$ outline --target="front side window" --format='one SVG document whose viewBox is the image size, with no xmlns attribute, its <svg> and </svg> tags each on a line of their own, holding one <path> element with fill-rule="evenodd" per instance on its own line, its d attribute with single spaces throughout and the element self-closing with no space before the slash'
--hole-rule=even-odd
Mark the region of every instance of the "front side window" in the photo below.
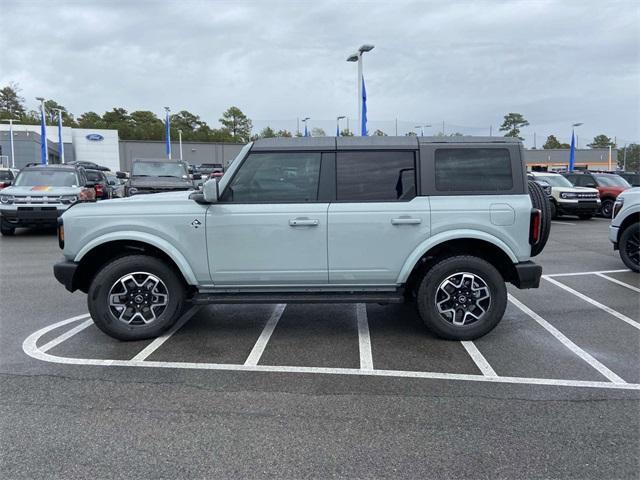
<svg viewBox="0 0 640 480">
<path fill-rule="evenodd" d="M 606 174 L 595 174 L 594 176 L 597 180 L 600 185 L 611 187 L 619 187 L 628 188 L 631 186 L 625 179 L 618 175 Z"/>
<path fill-rule="evenodd" d="M 337 170 L 336 189 L 337 201 L 356 202 L 372 202 L 411 201 L 416 195 L 415 153 L 411 151 L 347 151 L 337 153 L 336 166 Z"/>
<path fill-rule="evenodd" d="M 241 203 L 283 202 L 294 203 L 312 202 L 317 200 L 320 171 L 321 157 L 320 152 L 280 152 L 278 153 L 251 153 L 238 170 L 223 196 L 222 201 Z"/>
<path fill-rule="evenodd" d="M 513 182 L 510 155 L 508 149 L 494 148 L 440 148 L 435 151 L 435 179 L 436 189 L 440 191 L 458 191 L 462 192 L 485 191 L 504 191 L 513 189 Z"/>
<path fill-rule="evenodd" d="M 76 187 L 80 185 L 79 180 L 74 171 L 54 170 L 43 169 L 41 170 L 25 170 L 19 173 L 14 186 L 43 186 L 66 187 Z"/>
</svg>

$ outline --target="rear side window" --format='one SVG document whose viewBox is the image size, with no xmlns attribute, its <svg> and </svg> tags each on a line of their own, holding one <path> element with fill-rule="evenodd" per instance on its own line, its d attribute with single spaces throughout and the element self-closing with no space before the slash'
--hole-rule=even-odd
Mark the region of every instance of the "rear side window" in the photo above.
<svg viewBox="0 0 640 480">
<path fill-rule="evenodd" d="M 411 151 L 348 151 L 338 152 L 336 163 L 336 175 L 337 201 L 356 202 L 375 201 L 379 202 L 398 201 L 409 201 L 416 196 L 416 178 L 415 153 Z"/>
<path fill-rule="evenodd" d="M 435 151 L 435 181 L 436 189 L 440 191 L 462 191 L 466 192 L 479 191 L 504 191 L 513 189 L 513 180 L 510 155 L 508 149 L 492 148 L 440 148 Z"/>
</svg>

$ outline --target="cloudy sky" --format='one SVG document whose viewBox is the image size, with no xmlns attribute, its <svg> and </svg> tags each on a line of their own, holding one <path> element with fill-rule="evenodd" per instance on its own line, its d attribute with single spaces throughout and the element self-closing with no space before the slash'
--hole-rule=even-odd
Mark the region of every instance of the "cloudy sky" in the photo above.
<svg viewBox="0 0 640 480">
<path fill-rule="evenodd" d="M 491 124 L 495 133 L 505 112 L 521 112 L 532 124 L 523 131 L 529 146 L 536 132 L 539 146 L 552 133 L 567 142 L 572 122 L 585 122 L 579 130 L 581 144 L 601 132 L 618 138 L 619 143 L 640 141 L 640 4 L 637 0 L 417 1 L 244 1 L 126 1 L 0 0 L 0 86 L 17 81 L 30 108 L 36 108 L 36 95 L 56 100 L 77 115 L 89 110 L 101 113 L 118 105 L 130 110 L 153 110 L 160 116 L 164 105 L 195 112 L 214 127 L 223 109 L 236 104 L 261 128 L 267 125 L 295 130 L 297 117 L 310 116 L 310 126 L 321 126 L 332 134 L 337 114 L 356 118 L 356 67 L 345 58 L 365 42 L 376 46 L 364 59 L 370 129 L 380 128 L 393 135 L 396 117 L 401 135 L 416 124 L 433 124 L 425 133 L 443 130 L 474 134 L 488 134 Z"/>
</svg>

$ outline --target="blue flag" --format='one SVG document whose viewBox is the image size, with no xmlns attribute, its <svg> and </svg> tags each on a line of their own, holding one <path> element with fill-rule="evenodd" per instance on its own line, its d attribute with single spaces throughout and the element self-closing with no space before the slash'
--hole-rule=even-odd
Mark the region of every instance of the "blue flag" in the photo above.
<svg viewBox="0 0 640 480">
<path fill-rule="evenodd" d="M 339 124 L 336 129 L 336 137 L 339 137 L 340 135 L 340 133 Z"/>
<path fill-rule="evenodd" d="M 60 161 L 61 163 L 65 163 L 64 156 L 64 146 L 62 136 L 62 112 L 58 110 L 58 131 L 59 151 Z"/>
<path fill-rule="evenodd" d="M 304 133 L 304 137 L 308 137 L 309 136 L 306 122 L 305 121 Z"/>
<path fill-rule="evenodd" d="M 366 103 L 367 97 L 364 78 L 363 77 L 362 84 L 362 105 L 361 128 L 361 136 L 367 136 L 367 108 Z"/>
<path fill-rule="evenodd" d="M 169 111 L 167 111 L 166 114 L 165 126 L 166 134 L 165 132 L 166 140 L 166 154 L 169 159 L 171 159 L 171 153 L 170 126 L 170 122 Z"/>
<path fill-rule="evenodd" d="M 572 136 L 570 149 L 570 153 L 568 169 L 570 172 L 574 172 L 575 156 L 575 137 L 573 129 L 572 131 Z"/>
<path fill-rule="evenodd" d="M 41 139 L 41 164 L 48 164 L 48 154 L 46 132 L 45 113 L 44 104 L 41 104 L 41 133 L 40 131 Z"/>
</svg>

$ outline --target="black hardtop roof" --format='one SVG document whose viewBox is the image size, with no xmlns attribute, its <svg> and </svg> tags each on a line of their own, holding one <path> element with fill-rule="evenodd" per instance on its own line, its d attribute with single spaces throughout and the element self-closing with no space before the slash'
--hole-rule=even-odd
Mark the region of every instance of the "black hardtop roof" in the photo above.
<svg viewBox="0 0 640 480">
<path fill-rule="evenodd" d="M 354 136 L 350 137 L 280 137 L 259 139 L 254 142 L 252 151 L 271 150 L 322 150 L 339 148 L 340 149 L 418 149 L 421 144 L 432 144 L 489 143 L 493 144 L 498 143 L 517 144 L 521 143 L 520 139 L 509 137 L 463 136 L 447 137 L 388 136 L 375 136 L 359 137 Z"/>
</svg>

